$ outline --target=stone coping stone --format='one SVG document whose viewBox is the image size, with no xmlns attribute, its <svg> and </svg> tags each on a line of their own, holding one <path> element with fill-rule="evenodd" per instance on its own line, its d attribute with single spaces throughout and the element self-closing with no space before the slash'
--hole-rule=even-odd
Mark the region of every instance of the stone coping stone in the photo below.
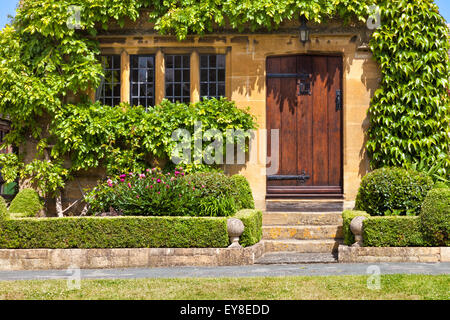
<svg viewBox="0 0 450 320">
<path fill-rule="evenodd" d="M 261 242 L 246 248 L 135 248 L 101 249 L 0 249 L 0 271 L 65 269 L 72 268 L 88 269 L 109 268 L 131 268 L 189 266 L 223 266 L 252 265 L 264 252 L 264 244 Z"/>
<path fill-rule="evenodd" d="M 338 249 L 338 262 L 343 263 L 360 263 L 383 262 L 416 262 L 427 263 L 450 262 L 450 247 L 356 247 L 340 245 Z"/>
</svg>

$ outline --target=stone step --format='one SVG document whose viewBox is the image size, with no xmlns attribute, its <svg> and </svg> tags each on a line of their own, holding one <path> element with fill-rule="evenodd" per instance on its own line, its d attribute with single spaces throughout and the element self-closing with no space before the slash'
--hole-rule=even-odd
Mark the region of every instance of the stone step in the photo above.
<svg viewBox="0 0 450 320">
<path fill-rule="evenodd" d="M 306 240 L 329 239 L 329 240 L 343 237 L 342 226 L 337 225 L 309 226 L 263 226 L 263 240 L 276 240 L 289 239 Z"/>
<path fill-rule="evenodd" d="M 262 256 L 255 261 L 255 264 L 296 264 L 319 263 L 337 263 L 338 259 L 337 254 L 329 253 L 308 253 L 286 252 L 276 252 L 274 253 L 267 253 Z"/>
<path fill-rule="evenodd" d="M 344 242 L 341 240 L 334 240 L 322 239 L 320 240 L 264 240 L 265 250 L 266 253 L 273 252 L 286 252 L 309 253 L 332 253 L 337 252 L 339 245 Z"/>
<path fill-rule="evenodd" d="M 342 212 L 344 209 L 344 201 L 336 199 L 334 200 L 330 199 L 324 200 L 306 200 L 304 199 L 294 200 L 270 199 L 266 199 L 266 212 L 338 212 L 336 211 Z"/>
<path fill-rule="evenodd" d="M 305 225 L 342 225 L 342 212 L 278 212 L 263 212 L 263 225 L 277 225 L 282 226 Z"/>
</svg>

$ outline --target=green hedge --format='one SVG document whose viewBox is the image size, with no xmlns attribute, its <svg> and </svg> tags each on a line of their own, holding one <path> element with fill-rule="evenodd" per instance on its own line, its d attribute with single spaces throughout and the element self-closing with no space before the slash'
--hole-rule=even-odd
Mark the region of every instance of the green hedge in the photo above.
<svg viewBox="0 0 450 320">
<path fill-rule="evenodd" d="M 236 174 L 230 177 L 230 179 L 233 183 L 234 187 L 235 198 L 237 203 L 236 203 L 238 210 L 245 209 L 254 209 L 255 207 L 254 201 L 251 189 L 248 180 L 244 176 Z"/>
<path fill-rule="evenodd" d="M 437 188 L 432 190 L 428 193 L 422 206 L 422 210 L 420 216 L 421 227 L 425 238 L 434 246 L 450 246 L 450 188 Z"/>
<path fill-rule="evenodd" d="M 0 222 L 0 248 L 28 249 L 37 248 L 186 248 L 193 247 L 204 248 L 211 247 L 220 248 L 229 246 L 226 218 L 182 217 L 68 217 L 66 218 L 33 218 L 13 219 Z"/>
<path fill-rule="evenodd" d="M 355 209 L 368 212 L 371 216 L 415 216 L 419 215 L 421 206 L 428 192 L 433 186 L 433 180 L 425 174 L 411 169 L 393 168 L 387 167 L 375 170 L 365 175 L 362 179 L 355 202 Z"/>
<path fill-rule="evenodd" d="M 344 244 L 348 245 L 352 245 L 355 241 L 354 235 L 353 234 L 350 229 L 350 224 L 353 219 L 358 216 L 362 216 L 369 217 L 371 216 L 367 213 L 363 211 L 346 210 L 342 213 L 343 223 Z"/>
<path fill-rule="evenodd" d="M 9 209 L 11 216 L 20 217 L 31 217 L 36 216 L 43 207 L 40 200 L 39 195 L 36 191 L 32 189 L 27 188 L 20 191 L 11 202 Z"/>
<path fill-rule="evenodd" d="M 421 231 L 421 226 L 419 217 L 371 217 L 363 221 L 363 245 L 369 247 L 394 247 L 425 246 L 429 246 Z"/>
<path fill-rule="evenodd" d="M 5 200 L 1 195 L 0 198 L 0 220 L 5 220 L 9 219 L 9 213 L 7 207 L 6 201 Z"/>
<path fill-rule="evenodd" d="M 82 217 L 44 218 L 0 219 L 0 248 L 5 249 L 63 248 L 223 248 L 229 246 L 229 240 L 227 232 L 227 217 L 147 217 L 135 216 L 133 217 Z M 244 222 L 245 229 L 240 242 L 243 246 L 250 246 L 260 241 L 262 236 L 262 211 L 249 209 L 240 211 L 234 216 Z"/>
<path fill-rule="evenodd" d="M 245 227 L 244 232 L 240 238 L 240 244 L 245 247 L 253 245 L 259 242 L 262 238 L 262 213 L 260 210 L 250 209 L 245 209 L 247 210 L 242 210 L 237 213 L 234 217 L 239 219 L 243 222 Z"/>
</svg>

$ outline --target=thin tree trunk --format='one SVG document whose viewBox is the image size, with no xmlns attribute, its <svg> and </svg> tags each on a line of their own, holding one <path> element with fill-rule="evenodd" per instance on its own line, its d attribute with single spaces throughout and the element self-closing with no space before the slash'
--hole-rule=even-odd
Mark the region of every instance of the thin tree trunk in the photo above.
<svg viewBox="0 0 450 320">
<path fill-rule="evenodd" d="M 56 212 L 59 218 L 60 217 L 64 217 L 62 206 L 62 200 L 61 193 L 58 193 L 55 199 L 56 203 Z"/>
<path fill-rule="evenodd" d="M 88 209 L 88 204 L 86 204 L 83 208 L 83 209 L 80 215 L 83 216 L 85 216 L 87 214 L 89 207 Z"/>
</svg>

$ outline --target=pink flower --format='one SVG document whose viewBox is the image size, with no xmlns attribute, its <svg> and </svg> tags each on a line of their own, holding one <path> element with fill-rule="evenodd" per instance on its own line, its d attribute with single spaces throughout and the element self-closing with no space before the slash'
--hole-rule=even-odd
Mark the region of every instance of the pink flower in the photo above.
<svg viewBox="0 0 450 320">
<path fill-rule="evenodd" d="M 168 188 L 170 188 L 170 186 L 168 185 L 165 186 Z"/>
<path fill-rule="evenodd" d="M 120 182 L 124 182 L 125 181 L 122 177 L 120 180 Z"/>
<path fill-rule="evenodd" d="M 146 186 L 145 189 L 148 189 L 149 187 L 150 186 Z"/>
<path fill-rule="evenodd" d="M 157 179 L 157 183 L 160 183 L 161 181 L 161 179 Z"/>
<path fill-rule="evenodd" d="M 139 199 L 141 197 L 138 195 L 136 195 L 136 198 Z"/>
<path fill-rule="evenodd" d="M 170 181 L 174 181 L 175 179 L 173 176 L 170 180 Z"/>
<path fill-rule="evenodd" d="M 181 174 L 183 177 L 185 175 L 183 171 Z"/>
<path fill-rule="evenodd" d="M 179 198 L 180 197 L 183 195 L 179 194 Z"/>
<path fill-rule="evenodd" d="M 195 190 L 195 187 L 191 188 L 194 190 Z"/>
<path fill-rule="evenodd" d="M 147 167 L 146 172 L 151 172 L 151 169 L 148 168 Z"/>
<path fill-rule="evenodd" d="M 131 172 L 128 174 L 131 176 L 133 176 L 133 173 Z"/>
<path fill-rule="evenodd" d="M 132 187 L 131 183 L 128 183 L 128 187 L 131 188 Z"/>
<path fill-rule="evenodd" d="M 139 177 L 140 178 L 142 179 L 146 177 L 145 174 L 140 174 Z"/>
<path fill-rule="evenodd" d="M 202 185 L 202 188 L 205 188 L 205 185 Z"/>
<path fill-rule="evenodd" d="M 126 177 L 126 174 L 121 174 L 123 175 L 118 176 L 123 179 L 124 178 Z"/>
<path fill-rule="evenodd" d="M 113 181 L 110 179 L 108 179 L 107 182 L 108 186 L 111 187 L 113 186 Z"/>
<path fill-rule="evenodd" d="M 160 194 L 159 190 L 157 193 L 158 194 Z"/>
<path fill-rule="evenodd" d="M 151 185 L 150 188 L 153 188 L 153 185 Z"/>
<path fill-rule="evenodd" d="M 181 173 L 179 171 L 175 171 L 175 175 L 177 175 Z"/>
</svg>

